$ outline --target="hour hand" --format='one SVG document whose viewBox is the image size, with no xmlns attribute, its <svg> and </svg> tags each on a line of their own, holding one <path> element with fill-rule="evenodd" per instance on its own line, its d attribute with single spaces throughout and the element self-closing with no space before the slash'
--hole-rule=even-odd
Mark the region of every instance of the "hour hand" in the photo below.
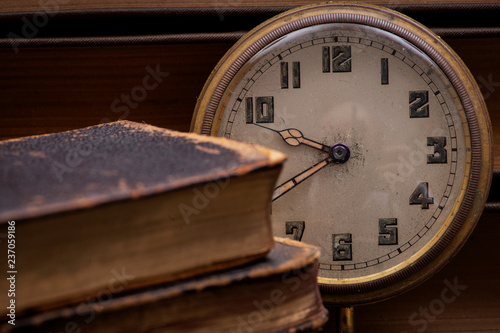
<svg viewBox="0 0 500 333">
<path fill-rule="evenodd" d="M 254 124 L 258 126 L 275 132 L 279 134 L 286 143 L 291 146 L 298 146 L 302 144 L 321 151 L 328 153 L 330 153 L 331 147 L 322 144 L 313 140 L 305 138 L 300 130 L 293 128 L 285 129 L 280 131 L 276 130 L 254 123 Z"/>
</svg>

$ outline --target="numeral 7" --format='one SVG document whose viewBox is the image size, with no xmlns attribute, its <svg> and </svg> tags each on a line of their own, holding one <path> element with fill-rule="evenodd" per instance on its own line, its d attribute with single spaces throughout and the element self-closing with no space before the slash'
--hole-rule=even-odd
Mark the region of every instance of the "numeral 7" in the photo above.
<svg viewBox="0 0 500 333">
<path fill-rule="evenodd" d="M 299 241 L 301 241 L 305 227 L 305 222 L 303 221 L 287 221 L 285 224 L 285 233 L 288 235 L 293 235 L 293 239 Z"/>
</svg>

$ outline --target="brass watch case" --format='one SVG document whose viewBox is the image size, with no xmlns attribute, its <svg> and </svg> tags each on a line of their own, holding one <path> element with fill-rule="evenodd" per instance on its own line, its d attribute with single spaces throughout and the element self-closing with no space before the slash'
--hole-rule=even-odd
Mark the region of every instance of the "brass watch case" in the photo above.
<svg viewBox="0 0 500 333">
<path fill-rule="evenodd" d="M 324 3 L 296 8 L 281 14 L 261 24 L 240 39 L 223 57 L 212 72 L 203 89 L 195 109 L 191 126 L 192 132 L 210 135 L 217 135 L 220 122 L 229 95 L 226 91 L 230 83 L 241 79 L 244 74 L 239 71 L 249 59 L 265 47 L 288 33 L 313 25 L 329 23 L 352 23 L 371 26 L 387 31 L 404 39 L 429 56 L 441 69 L 452 83 L 459 96 L 467 117 L 471 152 L 466 159 L 465 172 L 461 184 L 461 191 L 452 211 L 439 231 L 423 248 L 409 259 L 387 271 L 353 279 L 337 279 L 319 278 L 320 289 L 324 300 L 340 305 L 352 305 L 377 301 L 394 296 L 422 282 L 444 266 L 455 255 L 471 234 L 483 210 L 490 187 L 493 167 L 491 126 L 486 106 L 478 86 L 468 69 L 455 52 L 435 34 L 410 18 L 392 10 L 371 5 L 349 3 Z"/>
</svg>

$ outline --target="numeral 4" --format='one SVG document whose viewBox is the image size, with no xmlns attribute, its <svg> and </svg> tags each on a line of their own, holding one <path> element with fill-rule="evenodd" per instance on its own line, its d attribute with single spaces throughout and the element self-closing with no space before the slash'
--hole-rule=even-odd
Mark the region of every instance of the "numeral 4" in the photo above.
<svg viewBox="0 0 500 333">
<path fill-rule="evenodd" d="M 409 201 L 410 205 L 413 205 L 420 204 L 422 209 L 427 209 L 429 208 L 429 204 L 433 204 L 434 203 L 434 199 L 433 197 L 429 197 L 428 188 L 428 183 L 426 182 L 421 182 L 414 191 L 411 195 Z"/>
</svg>

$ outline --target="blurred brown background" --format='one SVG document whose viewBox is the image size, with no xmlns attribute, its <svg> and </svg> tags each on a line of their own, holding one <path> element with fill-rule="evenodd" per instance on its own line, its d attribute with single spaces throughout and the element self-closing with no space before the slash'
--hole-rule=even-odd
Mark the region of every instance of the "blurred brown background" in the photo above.
<svg viewBox="0 0 500 333">
<path fill-rule="evenodd" d="M 126 119 L 182 131 L 188 131 L 194 106 L 205 81 L 218 61 L 240 36 L 264 20 L 294 6 L 309 3 L 302 0 L 270 2 L 249 0 L 174 1 L 170 2 L 108 0 L 105 4 L 97 0 L 60 1 L 4 0 L 0 6 L 0 139 L 47 133 L 89 126 L 110 120 Z M 471 238 L 457 256 L 436 276 L 409 292 L 389 300 L 355 308 L 356 332 L 500 332 L 500 251 L 496 242 L 500 231 L 500 26 L 500 3 L 465 4 L 454 1 L 379 1 L 373 2 L 402 12 L 434 30 L 462 57 L 480 86 L 488 106 L 494 132 L 496 172 L 486 210 Z M 443 291 L 454 283 L 460 285 L 452 302 L 443 302 Z M 158 83 L 154 88 L 145 89 L 144 80 L 149 74 L 150 83 Z M 333 330 L 334 318 L 324 330 Z"/>
</svg>

